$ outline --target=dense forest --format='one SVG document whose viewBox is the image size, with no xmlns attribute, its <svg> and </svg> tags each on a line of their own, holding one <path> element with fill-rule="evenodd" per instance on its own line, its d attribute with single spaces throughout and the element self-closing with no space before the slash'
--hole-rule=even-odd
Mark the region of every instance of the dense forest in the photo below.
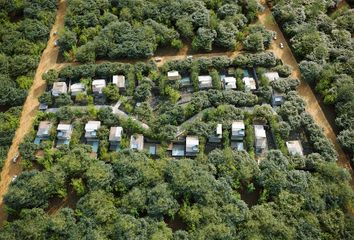
<svg viewBox="0 0 354 240">
<path fill-rule="evenodd" d="M 130 119 L 124 119 L 114 114 L 108 107 L 97 110 L 90 105 L 86 108 L 74 108 L 72 102 L 62 106 L 57 113 L 39 113 L 35 122 L 35 129 L 41 120 L 49 120 L 56 125 L 61 121 L 72 122 L 74 130 L 70 145 L 52 149 L 56 131 L 51 131 L 50 139 L 38 145 L 34 145 L 35 130 L 31 132 L 20 146 L 25 171 L 12 183 L 5 202 L 12 219 L 0 231 L 0 239 L 204 239 L 350 239 L 354 232 L 354 222 L 350 214 L 354 194 L 348 183 L 350 177 L 347 171 L 337 166 L 335 150 L 306 111 L 303 100 L 293 91 L 300 82 L 289 77 L 291 71 L 270 53 L 240 55 L 234 59 L 222 57 L 168 62 L 159 70 L 154 63 L 123 64 L 119 63 L 90 64 L 64 68 L 59 73 L 51 72 L 44 76 L 48 82 L 58 77 L 75 81 L 106 77 L 117 73 L 129 75 L 128 82 L 138 83 L 136 89 L 143 85 L 144 91 L 132 91 L 131 111 L 142 121 L 154 127 L 146 130 Z M 217 85 L 208 91 L 196 89 L 189 103 L 180 106 L 168 89 L 177 87 L 164 79 L 166 72 L 172 69 L 191 75 L 220 71 L 234 66 L 236 79 L 248 67 L 255 67 L 262 89 L 255 94 L 240 91 L 221 91 Z M 202 117 L 191 122 L 186 128 L 187 134 L 197 134 L 201 139 L 201 150 L 195 158 L 172 159 L 165 151 L 179 124 L 202 111 Z M 273 134 L 273 143 L 258 164 L 254 151 L 253 122 L 264 122 Z M 127 149 L 127 136 L 141 132 L 146 137 L 160 141 L 162 149 L 156 156 Z M 97 132 L 101 143 L 98 158 L 92 157 L 90 147 L 83 145 L 81 140 L 84 130 L 84 123 L 91 119 L 100 120 L 104 126 Z M 243 119 L 246 126 L 245 152 L 230 148 L 229 135 L 232 123 L 235 119 Z M 108 151 L 108 128 L 117 125 L 124 126 L 123 149 L 117 153 Z M 293 138 L 294 134 L 302 139 L 309 152 L 305 156 L 289 155 L 283 141 Z M 222 145 L 210 150 L 206 141 L 216 123 L 222 123 L 224 130 Z M 285 94 L 285 102 L 273 111 L 269 104 L 268 87 L 272 87 Z M 264 77 L 264 72 L 276 69 L 283 74 L 281 81 L 269 83 Z M 161 104 L 157 107 L 151 106 L 151 99 L 161 95 Z M 64 207 L 49 216 L 59 200 L 64 201 Z M 144 99 L 137 107 L 135 102 Z"/>
<path fill-rule="evenodd" d="M 15 106 L 22 106 L 27 94 L 27 90 L 31 87 L 35 71 L 37 67 L 42 51 L 45 47 L 50 30 L 55 17 L 55 13 L 57 0 L 24 0 L 12 1 L 0 1 L 0 99 L 0 110 L 6 111 L 0 113 L 0 166 L 2 166 L 2 161 L 6 158 L 8 147 L 11 143 L 18 124 L 21 109 Z"/>
<path fill-rule="evenodd" d="M 284 1 L 273 1 L 276 3 L 273 7 L 273 13 L 277 20 L 282 26 L 285 33 L 289 38 L 294 52 L 300 61 L 300 67 L 304 80 L 311 84 L 315 89 L 323 98 L 324 103 L 335 106 L 336 114 L 336 118 L 335 122 L 340 131 L 338 139 L 344 149 L 353 157 L 354 143 L 354 82 L 353 78 L 354 74 L 354 46 L 352 36 L 354 32 L 354 10 L 345 5 L 334 12 L 334 1 L 327 1 L 319 0 L 309 1 L 305 0 L 289 1 Z M 353 1 L 347 1 L 348 3 L 353 4 Z"/>
<path fill-rule="evenodd" d="M 262 8 L 256 0 L 243 0 L 239 1 L 221 0 L 188 0 L 176 1 L 172 0 L 152 1 L 135 0 L 119 1 L 69 0 L 67 13 L 65 19 L 65 30 L 59 34 L 59 47 L 67 60 L 76 60 L 80 62 L 93 62 L 97 59 L 144 58 L 153 56 L 158 47 L 182 48 L 183 43 L 191 43 L 193 51 L 210 51 L 216 47 L 226 50 L 234 50 L 242 41 L 246 43 L 247 49 L 256 51 L 265 50 L 269 45 L 273 34 L 258 26 L 247 29 L 248 24 L 257 19 L 257 12 Z"/>
</svg>

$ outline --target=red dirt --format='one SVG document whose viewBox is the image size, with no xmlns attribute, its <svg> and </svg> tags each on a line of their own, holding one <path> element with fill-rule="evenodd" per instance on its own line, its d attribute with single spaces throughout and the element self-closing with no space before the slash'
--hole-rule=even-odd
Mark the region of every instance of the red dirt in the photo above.
<svg viewBox="0 0 354 240">
<path fill-rule="evenodd" d="M 45 81 L 43 81 L 41 77 L 44 72 L 56 67 L 56 62 L 58 55 L 58 48 L 53 45 L 56 38 L 53 33 L 57 31 L 64 26 L 64 16 L 66 9 L 66 0 L 60 0 L 59 3 L 55 22 L 50 33 L 50 37 L 48 41 L 46 49 L 43 52 L 34 79 L 33 84 L 29 91 L 21 114 L 20 123 L 14 137 L 1 173 L 0 190 L 0 227 L 8 217 L 4 208 L 3 198 L 9 187 L 11 180 L 14 175 L 19 175 L 21 171 L 21 161 L 19 160 L 16 164 L 12 163 L 12 159 L 18 152 L 18 147 L 24 137 L 32 128 L 32 124 L 37 112 L 38 106 L 39 105 L 38 98 L 45 90 Z"/>
</svg>

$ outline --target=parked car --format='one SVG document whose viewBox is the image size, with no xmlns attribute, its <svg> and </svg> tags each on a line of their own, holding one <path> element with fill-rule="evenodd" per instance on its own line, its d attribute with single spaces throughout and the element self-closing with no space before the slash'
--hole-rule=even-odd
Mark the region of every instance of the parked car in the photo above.
<svg viewBox="0 0 354 240">
<path fill-rule="evenodd" d="M 277 40 L 277 36 L 275 34 L 273 37 L 274 40 Z"/>
<path fill-rule="evenodd" d="M 189 55 L 185 58 L 190 59 L 194 58 L 193 57 L 192 55 Z"/>
<path fill-rule="evenodd" d="M 14 182 L 17 178 L 19 176 L 15 175 L 13 176 L 11 181 Z"/>
<path fill-rule="evenodd" d="M 161 62 L 162 60 L 162 58 L 160 57 L 155 57 L 155 61 L 157 62 Z"/>
<path fill-rule="evenodd" d="M 284 44 L 282 43 L 279 44 L 279 45 L 282 50 L 284 48 Z"/>
<path fill-rule="evenodd" d="M 58 40 L 55 40 L 54 42 L 54 46 L 57 47 L 58 45 Z"/>
<path fill-rule="evenodd" d="M 16 163 L 18 159 L 19 155 L 18 152 L 13 158 L 12 160 L 14 164 L 15 163 Z"/>
</svg>

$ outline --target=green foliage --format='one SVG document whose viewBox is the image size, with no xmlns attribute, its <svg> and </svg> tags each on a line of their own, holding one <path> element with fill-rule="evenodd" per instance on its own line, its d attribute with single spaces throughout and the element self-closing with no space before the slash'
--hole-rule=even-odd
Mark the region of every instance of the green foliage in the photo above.
<svg viewBox="0 0 354 240">
<path fill-rule="evenodd" d="M 119 96 L 119 91 L 116 85 L 112 84 L 108 84 L 107 87 L 103 88 L 102 92 L 103 92 L 109 101 L 110 102 L 114 103 L 115 102 L 119 101 L 120 95 Z"/>
<path fill-rule="evenodd" d="M 221 79 L 219 73 L 217 70 L 213 69 L 210 73 L 210 75 L 212 78 L 212 84 L 214 89 L 221 90 L 221 82 L 222 84 Z"/>
</svg>

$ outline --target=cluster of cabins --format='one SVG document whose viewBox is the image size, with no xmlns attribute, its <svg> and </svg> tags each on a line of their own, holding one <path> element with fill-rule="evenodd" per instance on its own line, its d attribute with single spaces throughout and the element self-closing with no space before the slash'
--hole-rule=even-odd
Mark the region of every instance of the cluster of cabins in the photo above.
<svg viewBox="0 0 354 240">
<path fill-rule="evenodd" d="M 195 156 L 199 153 L 199 136 L 187 136 L 180 140 L 173 141 L 168 147 L 168 150 L 173 157 L 182 157 L 186 156 L 190 157 Z M 130 149 L 141 151 L 145 150 L 151 155 L 157 155 L 158 143 L 147 140 L 144 140 L 144 136 L 141 134 L 136 134 L 131 136 L 130 137 Z M 99 146 L 99 141 L 97 133 L 101 126 L 101 121 L 88 121 L 85 125 L 85 142 L 92 147 L 92 152 L 97 153 Z M 238 150 L 244 150 L 245 126 L 244 122 L 242 121 L 233 121 L 231 128 L 231 147 Z M 70 123 L 60 122 L 57 127 L 56 132 L 56 147 L 63 145 L 69 145 L 73 131 L 73 127 Z M 268 147 L 266 131 L 264 125 L 254 125 L 255 141 L 255 148 L 256 154 L 263 154 Z M 119 126 L 110 127 L 109 142 L 109 151 L 119 151 L 123 133 L 123 128 Z M 53 124 L 49 121 L 41 121 L 39 125 L 35 140 L 35 144 L 40 144 L 42 140 L 47 140 L 50 138 L 50 134 Z M 286 142 L 289 153 L 292 155 L 298 154 L 303 155 L 302 147 L 300 140 Z M 215 131 L 207 140 L 211 143 L 221 143 L 222 141 L 223 131 L 222 124 L 217 124 Z"/>
<path fill-rule="evenodd" d="M 237 90 L 236 78 L 232 76 L 235 70 L 229 70 L 227 75 L 220 75 L 221 80 L 224 90 Z M 258 89 L 257 78 L 252 76 L 249 74 L 248 70 L 244 70 L 242 81 L 244 82 L 245 91 L 249 92 L 253 92 Z M 178 71 L 169 71 L 167 74 L 168 80 L 173 81 L 179 81 L 182 86 L 187 86 L 191 84 L 189 77 L 182 78 Z M 198 77 L 199 89 L 203 90 L 213 88 L 212 81 L 212 77 L 209 75 L 202 75 Z M 272 105 L 277 106 L 281 105 L 284 100 L 284 94 L 278 92 L 273 89 L 272 100 Z M 271 82 L 275 81 L 280 78 L 278 72 L 268 72 L 263 75 Z M 254 76 L 257 74 L 254 72 Z"/>
<path fill-rule="evenodd" d="M 71 84 L 70 82 L 68 85 L 66 81 L 56 81 L 58 82 L 54 82 L 51 91 L 51 93 L 53 97 L 57 97 L 63 94 L 68 94 L 69 92 L 72 97 L 74 97 L 78 95 L 78 94 L 82 94 L 86 95 L 88 90 L 84 83 L 75 83 Z M 103 87 L 104 89 L 107 85 L 107 81 L 104 79 L 96 79 L 92 81 L 91 85 L 92 93 L 94 97 L 96 102 L 103 102 L 101 101 L 105 99 L 103 92 Z M 112 79 L 112 84 L 116 85 L 117 87 L 120 91 L 124 91 L 126 88 L 126 83 L 125 76 L 123 75 L 114 75 Z"/>
</svg>

